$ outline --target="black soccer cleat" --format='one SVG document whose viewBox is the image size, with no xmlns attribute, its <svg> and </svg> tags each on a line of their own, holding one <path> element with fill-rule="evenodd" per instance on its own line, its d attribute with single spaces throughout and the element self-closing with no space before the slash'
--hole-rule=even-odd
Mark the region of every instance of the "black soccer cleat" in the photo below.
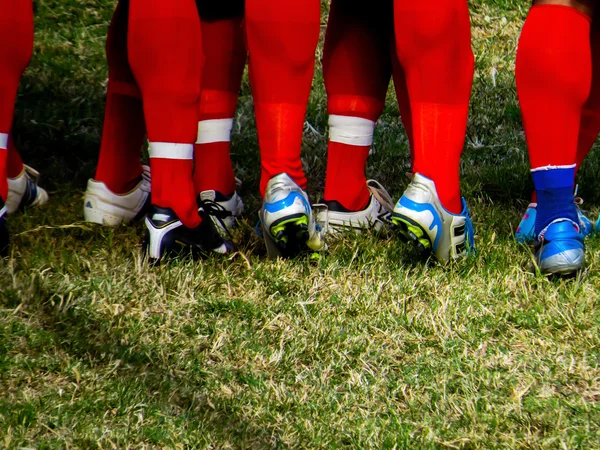
<svg viewBox="0 0 600 450">
<path fill-rule="evenodd" d="M 0 257 L 4 257 L 8 255 L 9 243 L 9 234 L 6 222 L 7 207 L 5 205 L 4 201 L 0 197 Z"/>
<path fill-rule="evenodd" d="M 191 256 L 195 258 L 204 257 L 211 253 L 222 254 L 230 254 L 237 250 L 232 242 L 222 237 L 216 229 L 213 222 L 204 210 L 200 208 L 199 213 L 203 220 L 201 224 L 195 228 L 188 228 L 183 224 L 172 209 L 152 205 L 145 219 L 146 231 L 143 244 L 144 252 L 152 262 L 156 262 L 164 258 Z"/>
</svg>

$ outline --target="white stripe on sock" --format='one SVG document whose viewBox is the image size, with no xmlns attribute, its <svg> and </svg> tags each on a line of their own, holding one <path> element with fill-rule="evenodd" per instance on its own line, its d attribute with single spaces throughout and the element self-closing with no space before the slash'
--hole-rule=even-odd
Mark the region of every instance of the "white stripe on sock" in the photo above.
<svg viewBox="0 0 600 450">
<path fill-rule="evenodd" d="M 5 133 L 0 133 L 0 149 L 7 149 L 8 147 L 8 141 L 9 135 Z"/>
<path fill-rule="evenodd" d="M 329 115 L 329 137 L 330 141 L 353 146 L 371 146 L 373 142 L 373 135 L 375 126 L 375 122 L 364 118 L 335 115 Z"/>
<path fill-rule="evenodd" d="M 225 119 L 217 119 L 200 121 L 198 124 L 198 136 L 196 144 L 205 144 L 217 142 L 229 142 L 231 138 L 231 132 L 233 125 L 233 118 L 227 118 Z"/>
<path fill-rule="evenodd" d="M 149 142 L 149 154 L 150 158 L 174 159 L 185 160 L 193 160 L 193 152 L 194 148 L 193 144 L 183 144 L 159 142 Z"/>
<path fill-rule="evenodd" d="M 553 166 L 551 165 L 539 167 L 531 169 L 531 172 L 546 171 L 550 170 L 563 169 L 572 169 L 576 167 L 576 163 L 571 165 Z"/>
</svg>

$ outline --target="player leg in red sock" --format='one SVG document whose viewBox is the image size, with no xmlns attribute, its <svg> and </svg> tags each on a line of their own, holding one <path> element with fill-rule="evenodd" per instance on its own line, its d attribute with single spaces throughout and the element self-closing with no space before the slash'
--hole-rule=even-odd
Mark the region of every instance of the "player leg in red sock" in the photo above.
<svg viewBox="0 0 600 450">
<path fill-rule="evenodd" d="M 403 237 L 415 241 L 423 251 L 432 251 L 438 260 L 446 261 L 464 254 L 466 248 L 472 246 L 472 226 L 466 206 L 460 195 L 459 171 L 460 159 L 465 138 L 469 103 L 473 74 L 473 56 L 470 44 L 470 26 L 468 6 L 466 0 L 435 0 L 424 2 L 416 2 L 408 0 L 394 0 L 394 13 L 397 54 L 406 76 L 408 95 L 410 99 L 413 135 L 413 180 L 394 209 L 393 220 L 398 226 Z"/>
<path fill-rule="evenodd" d="M 319 213 L 319 222 L 325 222 L 334 227 L 379 228 L 391 211 L 393 204 L 387 192 L 376 182 L 366 183 L 365 167 L 372 143 L 375 124 L 383 110 L 392 70 L 389 46 L 393 27 L 391 3 L 382 6 L 365 8 L 364 2 L 334 0 L 331 5 L 323 55 L 323 71 L 328 101 L 329 127 L 328 156 L 324 198 L 323 203 L 328 207 Z"/>
<path fill-rule="evenodd" d="M 600 131 L 600 9 L 596 9 L 594 13 L 593 20 L 591 25 L 590 40 L 592 59 L 592 81 L 590 93 L 586 102 L 583 108 L 579 130 L 578 145 L 576 156 L 576 173 L 577 171 L 591 149 Z"/>
<path fill-rule="evenodd" d="M 593 78 L 590 94 L 583 108 L 579 129 L 578 141 L 574 172 L 575 177 L 581 164 L 591 149 L 597 137 L 600 129 L 600 18 L 597 10 L 591 27 L 590 38 L 592 57 L 592 70 Z M 530 203 L 517 228 L 515 236 L 518 241 L 524 243 L 532 243 L 536 240 L 535 225 L 537 214 L 537 196 L 534 190 Z M 580 230 L 585 237 L 595 229 L 593 223 L 578 209 L 578 215 Z M 567 1 L 564 6 L 569 6 Z"/>
<path fill-rule="evenodd" d="M 294 256 L 309 247 L 315 251 L 324 247 L 317 227 L 306 192 L 306 178 L 303 171 L 300 155 L 304 121 L 313 73 L 315 52 L 318 41 L 320 20 L 320 0 L 304 0 L 291 2 L 272 0 L 246 0 L 246 25 L 250 78 L 254 98 L 257 127 L 261 156 L 261 177 L 260 190 L 263 197 L 263 206 L 260 213 L 269 255 Z"/>
<path fill-rule="evenodd" d="M 392 66 L 392 75 L 394 83 L 394 87 L 401 117 L 401 120 L 405 129 L 407 136 L 411 159 L 411 177 L 413 172 L 412 165 L 414 161 L 413 140 L 413 130 L 412 115 L 405 73 L 403 68 L 398 59 L 396 48 L 395 37 L 393 30 L 391 31 L 390 38 L 391 42 L 390 47 Z"/>
<path fill-rule="evenodd" d="M 146 219 L 147 232 L 146 249 L 151 259 L 159 259 L 166 253 L 185 251 L 196 253 L 214 252 L 227 253 L 233 250 L 231 243 L 222 239 L 204 212 L 197 209 L 193 180 L 193 145 L 197 137 L 198 112 L 203 60 L 200 21 L 194 0 L 131 0 L 129 6 L 128 53 L 131 68 L 142 95 L 149 144 L 152 175 L 152 205 Z"/>
<path fill-rule="evenodd" d="M 104 122 L 98 163 L 95 178 L 89 180 L 84 198 L 84 216 L 86 221 L 111 226 L 129 222 L 142 216 L 149 205 L 150 193 L 150 183 L 149 170 L 141 165 L 140 156 L 145 137 L 145 125 L 140 91 L 131 70 L 128 59 L 127 43 L 129 12 L 129 1 L 120 1 L 112 18 L 107 38 L 106 50 L 109 72 Z"/>
<path fill-rule="evenodd" d="M 242 26 L 244 4 L 242 0 L 223 4 L 205 2 L 200 4 L 205 61 L 200 98 L 198 137 L 194 151 L 195 166 L 194 171 L 194 179 L 195 191 L 200 202 L 217 202 L 224 216 L 215 219 L 216 225 L 231 228 L 235 223 L 236 218 L 242 214 L 244 206 L 241 198 L 236 191 L 236 180 L 232 165 L 230 154 L 231 134 L 243 72 L 247 57 Z"/>
<path fill-rule="evenodd" d="M 9 135 L 8 147 L 7 160 L 7 175 L 8 179 L 15 178 L 22 174 L 25 168 L 24 164 L 20 155 L 16 148 L 12 135 Z"/>
<path fill-rule="evenodd" d="M 537 250 L 536 257 L 540 269 L 543 273 L 556 274 L 570 274 L 580 269 L 584 261 L 584 250 L 583 237 L 580 233 L 577 209 L 573 200 L 573 190 L 579 130 L 583 107 L 589 95 L 592 75 L 592 62 L 590 46 L 590 16 L 584 11 L 565 5 L 534 2 L 524 26 L 519 43 L 516 65 L 517 92 L 519 96 L 528 147 L 533 179 L 537 195 L 537 208 L 535 228 Z"/>
<path fill-rule="evenodd" d="M 592 82 L 590 94 L 583 109 L 578 140 L 578 148 L 576 158 L 576 175 L 579 168 L 593 146 L 600 131 L 600 8 L 595 9 L 591 30 L 592 72 Z M 600 218 L 598 218 L 593 231 L 600 232 Z M 583 221 L 586 226 L 589 222 Z M 580 224 L 582 218 L 580 213 Z M 583 228 L 586 230 L 590 228 Z"/>
<path fill-rule="evenodd" d="M 31 1 L 0 0 L 0 50 L 0 254 L 5 254 L 8 248 L 8 232 L 4 221 L 4 217 L 7 211 L 5 204 L 8 194 L 7 170 L 8 148 L 9 136 L 13 119 L 14 107 L 20 78 L 30 59 L 33 47 L 33 10 Z"/>
</svg>

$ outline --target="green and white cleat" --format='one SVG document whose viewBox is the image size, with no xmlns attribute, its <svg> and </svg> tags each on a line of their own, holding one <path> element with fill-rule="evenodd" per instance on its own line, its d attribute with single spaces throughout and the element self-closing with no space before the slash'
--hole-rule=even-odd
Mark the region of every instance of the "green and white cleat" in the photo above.
<svg viewBox="0 0 600 450">
<path fill-rule="evenodd" d="M 463 211 L 459 214 L 450 213 L 441 204 L 433 180 L 416 173 L 403 195 L 396 205 L 392 214 L 392 223 L 397 226 L 402 238 L 408 241 L 414 241 L 420 251 L 424 254 L 433 254 L 438 261 L 445 262 L 459 258 L 474 250 L 474 234 L 473 227 L 466 201 L 462 198 Z"/>
<path fill-rule="evenodd" d="M 259 212 L 259 217 L 262 224 L 265 243 L 269 257 L 274 258 L 280 257 L 289 258 L 294 257 L 304 252 L 319 251 L 326 249 L 321 230 L 317 224 L 307 194 L 287 174 L 283 173 L 272 178 L 268 183 L 262 207 Z"/>
</svg>

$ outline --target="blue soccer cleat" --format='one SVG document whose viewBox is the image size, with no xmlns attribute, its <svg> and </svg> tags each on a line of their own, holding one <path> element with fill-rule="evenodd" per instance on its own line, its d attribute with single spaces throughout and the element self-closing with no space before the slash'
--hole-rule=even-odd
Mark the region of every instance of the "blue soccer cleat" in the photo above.
<svg viewBox="0 0 600 450">
<path fill-rule="evenodd" d="M 584 237 L 577 227 L 571 220 L 560 220 L 553 222 L 541 232 L 535 246 L 536 250 L 535 256 L 538 267 L 543 274 L 552 275 L 572 275 L 578 271 L 583 267 L 585 250 L 584 243 Z"/>
<path fill-rule="evenodd" d="M 273 258 L 280 257 L 294 257 L 305 251 L 319 251 L 325 249 L 321 229 L 317 225 L 307 194 L 287 174 L 283 173 L 274 177 L 268 182 L 262 207 L 258 214 L 263 228 L 263 235 L 269 257 Z"/>
<path fill-rule="evenodd" d="M 518 226 L 516 231 L 515 236 L 518 242 L 523 243 L 529 243 L 534 242 L 536 237 L 535 230 L 535 223 L 537 215 L 537 203 L 530 203 L 527 208 Z"/>
<path fill-rule="evenodd" d="M 437 194 L 435 184 L 432 180 L 417 173 L 396 205 L 392 214 L 392 221 L 398 228 L 402 237 L 407 240 L 414 241 L 422 253 L 433 253 L 437 260 L 444 262 L 459 258 L 474 250 L 474 236 L 473 227 L 468 208 L 464 199 L 462 200 L 463 210 L 460 214 L 454 214 L 447 211 L 442 205 Z"/>
<path fill-rule="evenodd" d="M 515 235 L 517 241 L 521 243 L 534 243 L 536 239 L 535 225 L 537 214 L 537 203 L 530 203 L 517 228 Z M 579 230 L 583 237 L 586 237 L 594 232 L 598 232 L 600 229 L 600 218 L 595 227 L 578 206 L 582 203 L 581 199 L 576 198 L 574 202 L 578 205 L 577 210 L 579 221 Z"/>
</svg>

